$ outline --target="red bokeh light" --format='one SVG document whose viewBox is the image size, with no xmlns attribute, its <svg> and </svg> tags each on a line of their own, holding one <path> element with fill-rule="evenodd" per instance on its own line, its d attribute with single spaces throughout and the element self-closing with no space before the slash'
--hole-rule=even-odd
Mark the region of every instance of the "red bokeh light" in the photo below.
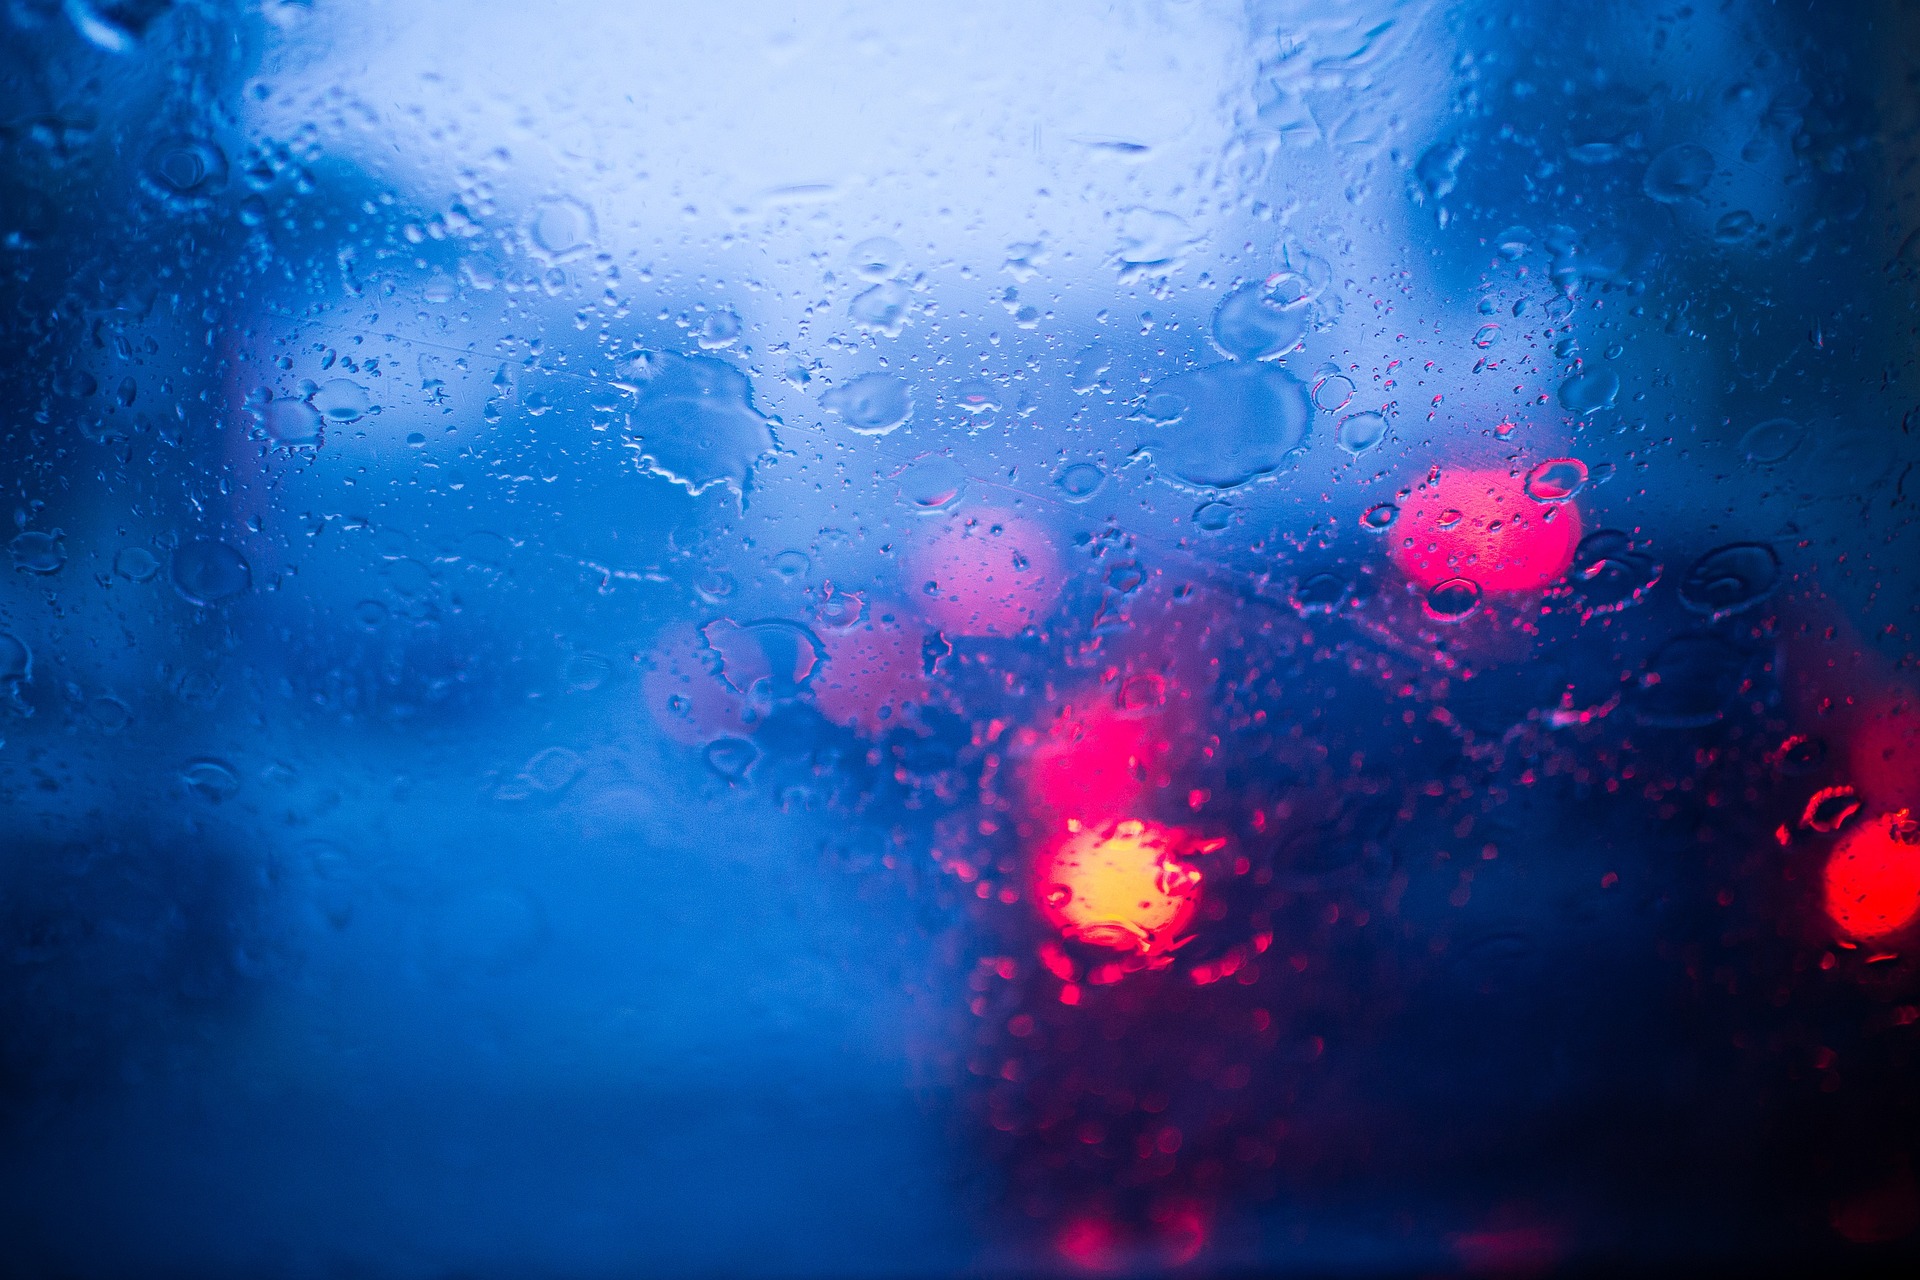
<svg viewBox="0 0 1920 1280">
<path fill-rule="evenodd" d="M 1419 586 L 1429 589 L 1452 578 L 1467 578 L 1487 594 L 1516 593 L 1540 589 L 1564 577 L 1582 533 L 1579 513 L 1571 502 L 1542 503 L 1527 494 L 1523 479 L 1499 468 L 1446 468 L 1416 487 L 1403 505 L 1392 531 L 1392 557 L 1400 569 Z"/>
<path fill-rule="evenodd" d="M 750 731 L 746 700 L 732 691 L 718 674 L 719 657 L 691 627 L 664 632 L 647 657 L 641 680 L 641 698 L 651 718 L 668 737 L 685 744 L 698 745 L 724 735 L 739 735 Z"/>
<path fill-rule="evenodd" d="M 1118 709 L 1100 708 L 1085 715 L 1062 715 L 1034 749 L 1024 775 L 1029 799 L 1061 818 L 1093 823 L 1114 819 L 1136 810 L 1141 795 L 1163 769 L 1171 747 L 1158 716 L 1133 714 Z"/>
<path fill-rule="evenodd" d="M 949 636 L 1013 636 L 1045 617 L 1061 589 L 1061 563 L 1048 532 L 1030 519 L 999 511 L 983 510 L 947 518 L 908 555 L 913 590 L 928 620 Z"/>
<path fill-rule="evenodd" d="M 1040 858 L 1036 871 L 1037 897 L 1047 921 L 1070 939 L 1143 956 L 1161 954 L 1180 946 L 1199 905 L 1202 873 L 1180 857 L 1192 843 L 1181 831 L 1135 820 L 1124 820 L 1101 827 L 1078 829 Z"/>
<path fill-rule="evenodd" d="M 822 637 L 828 658 L 812 685 L 818 709 L 829 719 L 871 735 L 899 723 L 909 708 L 927 703 L 933 688 L 925 673 L 924 631 L 918 626 L 884 618 L 873 622 L 863 622 L 847 632 Z"/>
<path fill-rule="evenodd" d="M 1900 931 L 1920 915 L 1920 830 L 1905 809 L 1855 826 L 1831 853 L 1825 872 L 1826 911 L 1835 924 L 1852 937 L 1866 939 L 1882 938 Z"/>
</svg>

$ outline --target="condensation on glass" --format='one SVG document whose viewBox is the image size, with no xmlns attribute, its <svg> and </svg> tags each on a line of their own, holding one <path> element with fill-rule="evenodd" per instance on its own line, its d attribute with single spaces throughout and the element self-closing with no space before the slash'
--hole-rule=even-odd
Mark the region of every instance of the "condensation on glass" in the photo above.
<svg viewBox="0 0 1920 1280">
<path fill-rule="evenodd" d="M 1911 5 L 1397 3 L 1389 0 L 734 5 L 8 0 L 0 31 L 0 901 L 0 1239 L 31 1274 L 411 1275 L 1533 1272 L 1564 1265 L 1890 1266 L 1920 1240 L 1920 860 L 1917 463 L 1920 459 L 1920 16 Z"/>
</svg>

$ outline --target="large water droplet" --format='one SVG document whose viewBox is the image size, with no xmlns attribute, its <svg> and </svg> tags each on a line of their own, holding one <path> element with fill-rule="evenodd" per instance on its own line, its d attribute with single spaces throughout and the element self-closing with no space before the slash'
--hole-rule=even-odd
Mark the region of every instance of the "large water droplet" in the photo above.
<svg viewBox="0 0 1920 1280">
<path fill-rule="evenodd" d="M 1643 188 L 1647 195 L 1664 203 L 1677 203 L 1695 196 L 1707 186 L 1714 174 L 1715 160 L 1711 152 L 1695 144 L 1687 143 L 1671 147 L 1654 158 L 1644 174 Z"/>
<path fill-rule="evenodd" d="M 968 480 L 965 470 L 949 456 L 935 455 L 916 460 L 899 473 L 899 491 L 902 501 L 913 510 L 930 513 L 948 510 L 959 502 L 965 491 Z"/>
<path fill-rule="evenodd" d="M 1760 465 L 1771 465 L 1784 460 L 1798 447 L 1804 436 L 1804 431 L 1798 423 L 1788 418 L 1774 418 L 1753 426 L 1741 437 L 1740 448 L 1747 461 Z"/>
<path fill-rule="evenodd" d="M 1341 575 L 1324 571 L 1297 580 L 1289 602 L 1301 615 L 1329 614 L 1335 612 L 1348 596 L 1350 583 Z"/>
<path fill-rule="evenodd" d="M 1709 634 L 1691 634 L 1674 637 L 1659 648 L 1647 663 L 1633 701 L 1634 714 L 1641 723 L 1659 727 L 1678 728 L 1702 727 L 1723 719 L 1744 678 L 1745 657 L 1725 639 Z"/>
<path fill-rule="evenodd" d="M 1363 528 L 1373 532 L 1383 532 L 1392 526 L 1400 512 L 1398 506 L 1390 502 L 1383 502 L 1370 507 L 1360 516 L 1360 523 Z"/>
<path fill-rule="evenodd" d="M 366 414 L 371 406 L 368 389 L 348 379 L 336 377 L 321 385 L 311 398 L 312 405 L 330 423 L 345 423 L 354 421 Z"/>
<path fill-rule="evenodd" d="M 1385 440 L 1388 430 L 1388 421 L 1383 414 L 1371 411 L 1352 414 L 1341 421 L 1336 432 L 1338 445 L 1349 453 L 1356 455 L 1369 451 Z"/>
<path fill-rule="evenodd" d="M 1626 532 L 1604 528 L 1586 537 L 1578 545 L 1567 577 L 1582 607 L 1594 612 L 1614 612 L 1636 602 L 1660 579 L 1661 567 L 1651 555 L 1638 547 Z"/>
<path fill-rule="evenodd" d="M 529 229 L 530 236 L 537 247 L 556 258 L 570 255 L 586 247 L 594 237 L 594 219 L 591 209 L 576 200 L 564 197 L 545 202 L 536 211 Z"/>
<path fill-rule="evenodd" d="M 894 281 L 886 281 L 875 285 L 855 297 L 849 307 L 849 314 L 858 324 L 889 336 L 898 336 L 905 322 L 909 295 L 905 287 Z"/>
<path fill-rule="evenodd" d="M 1159 384 L 1147 398 L 1146 429 L 1137 447 L 1150 453 L 1161 470 L 1191 485 L 1204 488 L 1230 489 L 1277 470 L 1305 441 L 1311 410 L 1305 386 L 1286 371 L 1266 364 L 1220 363 L 1174 376 Z"/>
<path fill-rule="evenodd" d="M 1561 384 L 1558 394 L 1559 401 L 1568 412 L 1580 414 L 1590 413 L 1609 408 L 1613 405 L 1620 389 L 1619 378 L 1611 369 L 1593 368 L 1574 374 Z"/>
<path fill-rule="evenodd" d="M 777 445 L 769 421 L 754 409 L 747 375 L 721 359 L 656 352 L 639 361 L 638 400 L 629 425 L 643 468 L 697 495 L 722 484 L 743 496 L 750 490 L 753 467 Z"/>
<path fill-rule="evenodd" d="M 210 803 L 219 804 L 235 795 L 240 787 L 240 779 L 230 764 L 218 758 L 207 757 L 189 761 L 182 770 L 181 781 L 189 792 Z"/>
<path fill-rule="evenodd" d="M 1540 463 L 1527 473 L 1524 483 L 1526 493 L 1539 502 L 1561 502 L 1571 499 L 1584 487 L 1588 479 L 1588 469 L 1582 461 L 1572 458 L 1559 458 Z"/>
<path fill-rule="evenodd" d="M 1212 326 L 1213 339 L 1217 347 L 1229 357 L 1246 360 L 1262 360 L 1277 357 L 1293 349 L 1307 329 L 1310 309 L 1301 301 L 1286 305 L 1276 300 L 1264 282 L 1242 285 L 1227 295 L 1215 310 Z"/>
<path fill-rule="evenodd" d="M 323 419 L 321 411 L 305 400 L 286 398 L 270 399 L 260 406 L 258 412 L 262 426 L 274 441 L 288 445 L 306 445 L 317 444 L 321 441 Z"/>
<path fill-rule="evenodd" d="M 1230 504 L 1223 502 L 1208 502 L 1196 509 L 1193 519 L 1195 525 L 1206 532 L 1214 533 L 1225 530 L 1232 522 L 1234 510 Z"/>
<path fill-rule="evenodd" d="M 893 276 L 905 262 L 905 250 L 898 242 L 886 237 L 874 237 L 863 241 L 854 247 L 851 257 L 855 273 L 864 280 L 877 283 Z"/>
<path fill-rule="evenodd" d="M 534 790 L 547 794 L 556 794 L 570 785 L 585 770 L 585 763 L 579 755 L 566 747 L 552 746 L 542 750 L 529 759 L 520 774 Z"/>
<path fill-rule="evenodd" d="M 172 577 L 177 592 L 193 604 L 204 606 L 226 600 L 247 590 L 250 585 L 250 566 L 240 552 L 227 544 L 209 539 L 192 539 L 182 544 L 173 552 Z"/>
<path fill-rule="evenodd" d="M 1473 612 L 1480 602 L 1483 594 L 1479 584 L 1465 577 L 1454 577 L 1439 582 L 1429 590 L 1425 603 L 1427 614 L 1436 620 L 1452 622 L 1461 620 Z"/>
<path fill-rule="evenodd" d="M 142 547 L 128 547 L 118 552 L 114 559 L 114 571 L 120 576 L 132 582 L 145 582 L 152 578 L 158 568 L 158 559 Z"/>
<path fill-rule="evenodd" d="M 16 535 L 8 545 L 14 569 L 36 575 L 51 575 L 59 572 L 66 562 L 66 553 L 59 534 L 37 531 L 25 531 Z"/>
<path fill-rule="evenodd" d="M 228 177 L 228 163 L 223 152 L 209 140 L 187 137 L 171 137 L 160 140 L 148 152 L 145 173 L 156 191 L 163 196 L 183 199 L 209 194 L 223 187 Z"/>
<path fill-rule="evenodd" d="M 715 773 L 731 782 L 744 781 L 760 754 L 759 750 L 750 740 L 734 737 L 722 737 L 708 744 L 703 753 L 705 762 Z"/>
<path fill-rule="evenodd" d="M 876 372 L 857 377 L 823 395 L 821 401 L 824 407 L 840 416 L 851 430 L 859 434 L 876 436 L 887 435 L 909 419 L 913 406 L 910 387 L 904 379 L 892 374 Z"/>
<path fill-rule="evenodd" d="M 1778 584 L 1781 566 L 1778 554 L 1768 544 L 1747 542 L 1730 544 L 1708 552 L 1695 562 L 1679 585 L 1681 600 L 1691 609 L 1720 619 L 1756 606 L 1770 596 Z"/>
<path fill-rule="evenodd" d="M 1059 472 L 1055 479 L 1055 484 L 1068 501 L 1077 502 L 1086 501 L 1095 495 L 1106 482 L 1107 476 L 1104 469 L 1093 463 L 1080 462 L 1068 465 Z"/>
<path fill-rule="evenodd" d="M 806 627 L 788 620 L 774 619 L 739 624 L 729 619 L 719 619 L 701 628 L 702 636 L 719 658 L 719 674 L 726 683 L 739 692 L 774 700 L 791 698 L 805 688 L 825 651 L 820 640 Z"/>
</svg>

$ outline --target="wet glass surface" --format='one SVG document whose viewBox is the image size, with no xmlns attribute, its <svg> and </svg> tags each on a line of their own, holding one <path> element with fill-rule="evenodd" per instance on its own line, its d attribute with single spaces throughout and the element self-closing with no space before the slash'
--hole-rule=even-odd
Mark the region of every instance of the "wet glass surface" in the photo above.
<svg viewBox="0 0 1920 1280">
<path fill-rule="evenodd" d="M 397 1276 L 1522 1273 L 1586 1267 L 1865 1270 L 1912 1263 L 1920 1234 L 1920 853 L 1917 463 L 1920 459 L 1920 10 L 1894 0 L 1834 6 L 1168 0 L 701 6 L 257 0 L 8 0 L 0 25 L 0 817 L 0 1233 L 9 1270 L 28 1275 Z"/>
</svg>

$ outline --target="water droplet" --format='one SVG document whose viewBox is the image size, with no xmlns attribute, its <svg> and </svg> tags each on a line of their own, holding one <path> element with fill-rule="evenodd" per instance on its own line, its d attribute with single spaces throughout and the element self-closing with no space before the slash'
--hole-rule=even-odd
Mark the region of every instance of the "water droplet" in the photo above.
<svg viewBox="0 0 1920 1280">
<path fill-rule="evenodd" d="M 1102 386 L 1105 375 L 1109 372 L 1112 362 L 1110 353 L 1105 343 L 1095 342 L 1083 349 L 1076 358 L 1074 370 L 1070 380 L 1070 388 L 1078 394 L 1086 394 Z"/>
<path fill-rule="evenodd" d="M 1481 601 L 1482 589 L 1478 583 L 1463 577 L 1453 577 L 1435 584 L 1428 592 L 1425 604 L 1428 615 L 1437 620 L 1452 622 L 1460 620 L 1471 614 Z"/>
<path fill-rule="evenodd" d="M 1636 546 L 1628 533 L 1604 528 L 1584 538 L 1577 546 L 1567 577 L 1582 608 L 1599 613 L 1615 612 L 1639 600 L 1660 578 L 1662 567 L 1647 553 Z"/>
<path fill-rule="evenodd" d="M 966 472 L 950 456 L 934 455 L 917 460 L 906 467 L 900 474 L 899 491 L 902 501 L 913 510 L 930 513 L 951 509 L 964 495 L 968 479 Z"/>
<path fill-rule="evenodd" d="M 234 796 L 240 788 L 240 781 L 232 766 L 217 758 L 207 757 L 189 761 L 182 770 L 181 781 L 190 793 L 210 803 L 220 804 Z"/>
<path fill-rule="evenodd" d="M 1419 185 L 1418 191 L 1431 201 L 1441 201 L 1452 192 L 1457 182 L 1458 172 L 1467 155 L 1466 148 L 1457 140 L 1449 139 L 1436 144 L 1426 150 L 1416 162 L 1415 177 Z"/>
<path fill-rule="evenodd" d="M 1138 563 L 1131 561 L 1124 561 L 1113 564 L 1105 575 L 1106 584 L 1110 590 L 1122 595 L 1130 594 L 1141 586 L 1145 577 L 1144 572 Z"/>
<path fill-rule="evenodd" d="M 1726 214 L 1717 220 L 1714 230 L 1714 240 L 1724 244 L 1735 244 L 1743 242 L 1752 237 L 1757 229 L 1756 221 L 1753 215 L 1745 210 L 1736 210 Z"/>
<path fill-rule="evenodd" d="M 1740 448 L 1747 461 L 1759 465 L 1770 465 L 1783 461 L 1798 447 L 1804 437 L 1804 430 L 1796 421 L 1786 418 L 1775 418 L 1757 424 L 1744 433 L 1740 441 Z"/>
<path fill-rule="evenodd" d="M 1054 482 L 1068 501 L 1081 502 L 1092 498 L 1105 484 L 1107 475 L 1104 469 L 1093 463 L 1082 462 L 1068 465 L 1059 472 Z"/>
<path fill-rule="evenodd" d="M 853 269 L 860 278 L 872 282 L 881 282 L 890 278 L 905 264 L 906 252 L 898 242 L 886 237 L 874 237 L 858 243 L 852 251 Z"/>
<path fill-rule="evenodd" d="M 8 545 L 15 570 L 36 575 L 51 575 L 59 572 L 66 562 L 66 553 L 59 534 L 36 531 L 20 532 Z"/>
<path fill-rule="evenodd" d="M 1535 235 L 1528 228 L 1521 226 L 1512 226 L 1497 235 L 1494 240 L 1495 247 L 1502 256 L 1510 261 L 1519 259 L 1532 249 Z M 1514 314 L 1520 314 L 1517 303 Z"/>
<path fill-rule="evenodd" d="M 1575 374 L 1564 381 L 1559 388 L 1558 397 L 1561 404 L 1568 412 L 1579 414 L 1591 413 L 1612 407 L 1620 389 L 1619 378 L 1611 369 L 1595 368 Z"/>
<path fill-rule="evenodd" d="M 1294 349 L 1306 331 L 1309 319 L 1308 307 L 1299 301 L 1286 306 L 1275 299 L 1264 283 L 1245 284 L 1229 293 L 1216 308 L 1211 325 L 1214 344 L 1229 357 L 1245 360 L 1262 360 L 1274 358 Z"/>
<path fill-rule="evenodd" d="M 1370 507 L 1361 515 L 1360 522 L 1362 527 L 1372 532 L 1383 532 L 1392 526 L 1399 513 L 1399 508 L 1392 502 L 1383 502 Z"/>
<path fill-rule="evenodd" d="M 1371 411 L 1351 415 L 1341 421 L 1337 429 L 1337 441 L 1341 448 L 1350 453 L 1356 455 L 1366 452 L 1377 446 L 1386 438 L 1389 423 L 1383 414 Z"/>
<path fill-rule="evenodd" d="M 719 675 L 733 690 L 774 701 L 793 697 L 806 687 L 824 652 L 821 642 L 806 626 L 779 618 L 741 624 L 723 617 L 700 628 L 702 636 L 719 659 Z"/>
<path fill-rule="evenodd" d="M 1473 346 L 1482 349 L 1490 348 L 1499 339 L 1500 327 L 1496 324 L 1488 324 L 1480 327 L 1476 332 L 1473 338 Z"/>
<path fill-rule="evenodd" d="M 769 421 L 754 408 L 746 375 L 721 359 L 651 352 L 640 361 L 638 399 L 629 428 L 643 468 L 698 495 L 716 486 L 726 486 L 743 497 L 750 491 L 753 467 L 777 445 Z"/>
<path fill-rule="evenodd" d="M 703 753 L 705 762 L 715 773 L 731 782 L 743 781 L 759 758 L 760 751 L 750 740 L 734 737 L 722 737 L 708 744 Z"/>
<path fill-rule="evenodd" d="M 1695 196 L 1707 186 L 1714 174 L 1715 160 L 1711 152 L 1695 144 L 1687 143 L 1674 146 L 1659 154 L 1648 166 L 1643 179 L 1643 189 L 1648 196 L 1663 203 L 1677 203 Z"/>
<path fill-rule="evenodd" d="M 1745 676 L 1745 658 L 1732 644 L 1712 634 L 1687 634 L 1668 640 L 1649 658 L 1634 697 L 1634 714 L 1641 723 L 1664 728 L 1697 728 L 1715 723 L 1724 717 Z"/>
<path fill-rule="evenodd" d="M 804 552 L 789 549 L 777 553 L 770 562 L 775 574 L 786 581 L 799 581 L 805 578 L 811 567 L 811 560 Z"/>
<path fill-rule="evenodd" d="M 0 681 L 22 681 L 31 679 L 32 658 L 31 651 L 26 643 L 10 632 L 0 632 Z"/>
<path fill-rule="evenodd" d="M 1147 419 L 1151 429 L 1137 447 L 1150 453 L 1163 471 L 1195 487 L 1229 489 L 1278 470 L 1305 441 L 1311 410 L 1306 387 L 1286 371 L 1267 364 L 1221 363 L 1173 376 L 1158 385 L 1148 398 Z"/>
<path fill-rule="evenodd" d="M 1134 207 L 1120 211 L 1120 243 L 1115 255 L 1123 281 L 1147 274 L 1156 274 L 1172 267 L 1194 242 L 1188 223 L 1178 215 L 1168 212 Z"/>
<path fill-rule="evenodd" d="M 320 411 L 303 399 L 277 398 L 266 402 L 258 411 L 262 425 L 270 437 L 278 443 L 293 445 L 317 444 L 321 441 L 323 419 Z"/>
<path fill-rule="evenodd" d="M 1527 493 L 1538 502 L 1562 502 L 1571 499 L 1584 487 L 1588 479 L 1588 469 L 1584 463 L 1575 458 L 1561 458 L 1539 463 L 1526 474 L 1524 485 Z"/>
<path fill-rule="evenodd" d="M 522 776 L 533 789 L 546 794 L 554 794 L 563 790 L 579 777 L 585 768 L 585 763 L 577 753 L 565 747 L 551 746 L 540 751 L 528 760 L 522 771 Z"/>
<path fill-rule="evenodd" d="M 192 604 L 206 606 L 228 599 L 247 590 L 250 585 L 250 566 L 240 552 L 227 544 L 214 540 L 196 538 L 183 543 L 174 551 L 172 561 L 172 579 L 177 592 Z"/>
<path fill-rule="evenodd" d="M 984 379 L 971 379 L 961 384 L 957 389 L 952 402 L 969 415 L 978 416 L 996 411 L 1001 407 L 999 389 L 992 383 Z"/>
<path fill-rule="evenodd" d="M 613 665 L 610 659 L 597 653 L 580 653 L 570 657 L 563 667 L 562 678 L 569 689 L 578 692 L 590 692 L 601 687 L 613 675 Z"/>
<path fill-rule="evenodd" d="M 1779 556 L 1768 544 L 1747 542 L 1730 544 L 1708 552 L 1695 562 L 1680 583 L 1680 598 L 1688 608 L 1718 619 L 1728 617 L 1756 606 L 1770 596 L 1778 584 L 1781 568 Z"/>
<path fill-rule="evenodd" d="M 191 198 L 209 194 L 223 187 L 228 177 L 228 162 L 221 149 L 207 140 L 185 137 L 173 137 L 160 140 L 148 152 L 145 172 L 155 191 L 166 198 Z"/>
<path fill-rule="evenodd" d="M 354 421 L 366 414 L 371 407 L 368 389 L 348 379 L 336 378 L 325 383 L 311 396 L 311 405 L 330 423 L 345 423 Z"/>
<path fill-rule="evenodd" d="M 909 419 L 913 407 L 910 386 L 904 379 L 892 374 L 876 372 L 862 375 L 828 392 L 820 398 L 824 407 L 840 416 L 851 430 L 861 435 L 882 436 L 892 432 Z"/>
<path fill-rule="evenodd" d="M 829 581 L 823 585 L 821 598 L 814 608 L 814 616 L 823 627 L 834 630 L 845 630 L 860 622 L 866 615 L 867 608 L 864 596 L 858 593 L 837 590 Z"/>
<path fill-rule="evenodd" d="M 122 701 L 110 696 L 101 696 L 93 699 L 87 705 L 88 716 L 96 728 L 107 734 L 116 734 L 122 731 L 132 722 L 132 712 Z"/>
<path fill-rule="evenodd" d="M 1348 596 L 1349 582 L 1338 574 L 1322 572 L 1297 580 L 1290 601 L 1294 608 L 1303 615 L 1328 614 L 1335 612 Z"/>
<path fill-rule="evenodd" d="M 737 341 L 742 331 L 741 319 L 734 307 L 723 305 L 707 311 L 701 316 L 694 330 L 696 341 L 701 348 L 711 350 L 724 349 Z"/>
<path fill-rule="evenodd" d="M 1821 788 L 1813 793 L 1804 807 L 1801 818 L 1802 824 L 1815 832 L 1831 834 L 1841 829 L 1862 807 L 1856 789 L 1848 784 Z"/>
<path fill-rule="evenodd" d="M 1312 384 L 1312 396 L 1315 406 L 1323 412 L 1334 413 L 1344 408 L 1351 402 L 1356 390 L 1354 382 L 1343 374 L 1327 372 Z"/>
<path fill-rule="evenodd" d="M 571 198 L 558 198 L 543 203 L 536 211 L 528 232 L 536 247 L 555 258 L 567 256 L 586 247 L 594 238 L 594 220 L 592 212 L 587 206 Z"/>
<path fill-rule="evenodd" d="M 896 282 L 887 281 L 874 285 L 855 297 L 849 306 L 849 314 L 858 324 L 891 337 L 898 336 L 905 323 L 909 295 L 905 287 Z"/>
<path fill-rule="evenodd" d="M 1828 753 L 1827 745 L 1823 739 L 1810 737 L 1800 734 L 1793 734 L 1784 740 L 1771 756 L 1776 766 L 1785 776 L 1803 776 L 1819 769 L 1825 764 Z"/>
<path fill-rule="evenodd" d="M 1233 509 L 1230 504 L 1223 502 L 1208 502 L 1196 509 L 1193 519 L 1196 526 L 1207 532 L 1220 532 L 1229 526 L 1233 518 Z"/>
</svg>

